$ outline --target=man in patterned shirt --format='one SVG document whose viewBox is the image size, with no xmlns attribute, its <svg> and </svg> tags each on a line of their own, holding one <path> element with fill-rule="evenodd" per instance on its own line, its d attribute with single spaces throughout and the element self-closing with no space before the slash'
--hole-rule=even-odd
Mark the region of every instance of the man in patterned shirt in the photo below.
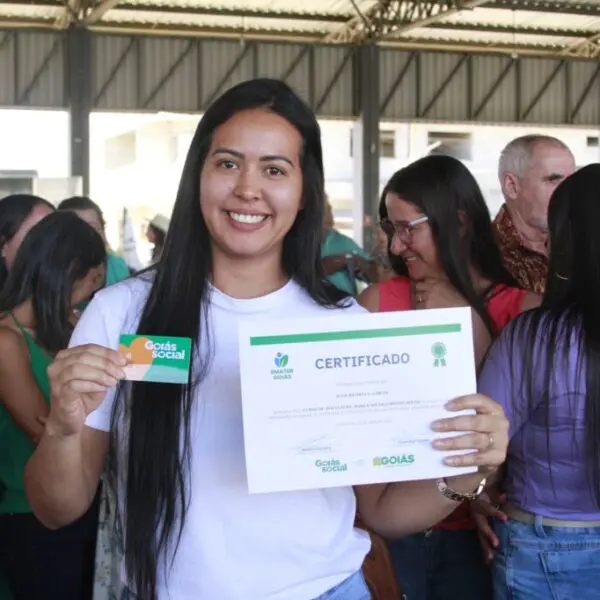
<svg viewBox="0 0 600 600">
<path fill-rule="evenodd" d="M 505 202 L 495 219 L 494 223 L 505 266 L 522 287 L 536 293 L 543 293 L 548 269 L 547 248 L 547 213 L 550 197 L 560 182 L 575 171 L 575 161 L 568 147 L 558 139 L 542 135 L 527 135 L 512 140 L 502 152 L 499 163 L 499 178 Z"/>
</svg>

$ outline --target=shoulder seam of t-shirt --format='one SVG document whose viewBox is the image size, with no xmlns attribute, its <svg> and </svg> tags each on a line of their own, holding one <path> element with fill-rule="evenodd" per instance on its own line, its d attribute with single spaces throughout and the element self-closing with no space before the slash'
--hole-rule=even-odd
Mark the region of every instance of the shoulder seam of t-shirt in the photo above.
<svg viewBox="0 0 600 600">
<path fill-rule="evenodd" d="M 143 297 L 144 302 L 150 290 L 151 282 L 138 278 L 132 278 L 118 283 L 102 290 L 93 299 L 98 301 L 99 308 L 106 304 L 110 304 L 116 298 L 122 297 L 123 294 L 127 294 L 130 300 L 126 309 L 126 321 L 132 304 L 131 299 Z M 105 314 L 103 310 L 101 312 Z"/>
</svg>

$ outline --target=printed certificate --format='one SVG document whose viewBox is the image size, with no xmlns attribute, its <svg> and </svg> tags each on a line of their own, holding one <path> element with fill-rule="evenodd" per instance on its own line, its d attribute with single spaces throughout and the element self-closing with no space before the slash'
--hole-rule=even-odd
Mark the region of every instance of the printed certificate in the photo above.
<svg viewBox="0 0 600 600">
<path fill-rule="evenodd" d="M 435 478 L 472 472 L 473 468 L 448 467 L 441 462 L 446 454 L 432 448 L 430 442 L 441 434 L 431 431 L 432 420 L 455 415 L 444 408 L 446 401 L 476 391 L 476 376 L 470 307 L 371 314 L 350 314 L 316 319 L 272 320 L 245 322 L 240 325 L 240 359 L 245 452 L 249 493 L 261 493 Z"/>
</svg>

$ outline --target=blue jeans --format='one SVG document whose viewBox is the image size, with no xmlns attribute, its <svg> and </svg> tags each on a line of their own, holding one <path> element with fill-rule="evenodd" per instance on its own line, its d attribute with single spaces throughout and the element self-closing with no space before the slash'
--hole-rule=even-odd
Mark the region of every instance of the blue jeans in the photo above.
<svg viewBox="0 0 600 600">
<path fill-rule="evenodd" d="M 361 571 L 359 571 L 335 587 L 314 599 L 316 600 L 371 600 L 371 595 L 368 588 Z"/>
<path fill-rule="evenodd" d="M 361 571 L 359 571 L 335 587 L 316 598 L 313 600 L 371 600 L 371 596 L 368 588 Z M 136 596 L 126 588 L 122 594 L 120 600 L 136 600 Z"/>
<path fill-rule="evenodd" d="M 491 570 L 485 563 L 482 551 L 475 530 L 448 531 L 444 530 L 431 530 L 427 532 L 412 535 L 389 542 L 389 548 L 398 583 L 406 600 L 492 600 L 491 582 Z"/>
<path fill-rule="evenodd" d="M 543 526 L 541 517 L 536 517 L 536 524 L 530 525 L 511 520 L 506 523 L 496 522 L 495 527 L 500 543 L 495 555 L 493 572 L 494 600 L 589 600 L 600 598 L 599 582 L 600 564 L 600 527 L 582 528 L 567 528 Z"/>
</svg>

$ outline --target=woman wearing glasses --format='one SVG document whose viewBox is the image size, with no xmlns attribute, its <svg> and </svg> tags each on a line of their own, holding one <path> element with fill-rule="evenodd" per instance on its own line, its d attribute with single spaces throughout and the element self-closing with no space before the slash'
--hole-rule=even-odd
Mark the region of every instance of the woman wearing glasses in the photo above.
<svg viewBox="0 0 600 600">
<path fill-rule="evenodd" d="M 521 312 L 538 304 L 538 297 L 519 288 L 504 267 L 494 237 L 489 211 L 476 180 L 462 162 L 447 156 L 430 154 L 395 173 L 384 189 L 379 207 L 380 225 L 388 237 L 390 262 L 397 276 L 369 287 L 359 297 L 359 302 L 372 312 L 471 306 L 473 310 L 474 341 L 477 364 L 481 362 L 491 342 L 508 322 Z M 468 505 L 464 504 L 433 530 L 391 542 L 390 548 L 399 581 L 403 590 L 411 600 L 436 600 L 451 598 L 466 600 L 485 600 L 491 596 L 490 574 L 479 545 L 474 523 L 470 517 Z"/>
</svg>

